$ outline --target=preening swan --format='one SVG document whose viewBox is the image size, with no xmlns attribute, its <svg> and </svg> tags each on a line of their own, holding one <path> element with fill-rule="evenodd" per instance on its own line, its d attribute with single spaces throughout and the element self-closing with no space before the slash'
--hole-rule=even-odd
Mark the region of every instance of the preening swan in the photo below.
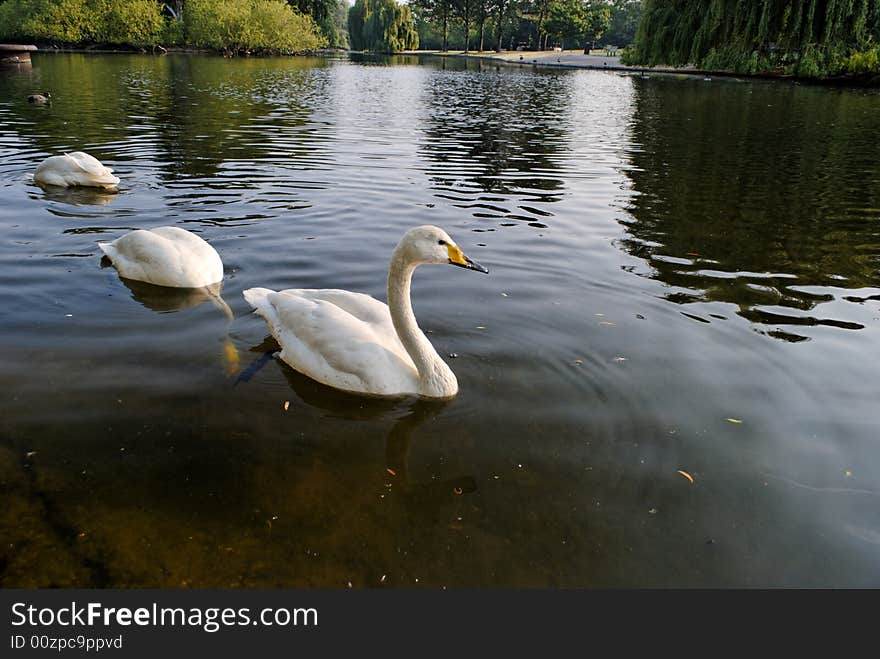
<svg viewBox="0 0 880 659">
<path fill-rule="evenodd" d="M 414 394 L 434 398 L 447 398 L 457 395 L 458 385 L 455 375 L 437 353 L 416 322 L 410 300 L 411 277 L 416 267 L 422 264 L 450 264 L 485 273 L 487 269 L 468 258 L 444 231 L 434 226 L 423 226 L 408 230 L 392 253 L 387 286 L 388 306 L 365 294 L 333 289 L 292 289 L 276 292 L 261 287 L 244 290 L 244 297 L 266 321 L 272 334 L 281 346 L 280 358 L 295 369 L 324 384 L 350 392 L 388 396 Z"/>
<path fill-rule="evenodd" d="M 34 175 L 34 181 L 39 184 L 64 187 L 77 186 L 97 187 L 109 189 L 115 188 L 121 180 L 112 174 L 112 171 L 91 155 L 78 151 L 69 154 L 47 157 L 37 168 Z"/>
<path fill-rule="evenodd" d="M 97 243 L 123 277 L 166 287 L 193 288 L 206 287 L 223 280 L 223 266 L 220 256 L 212 246 L 195 234 L 174 226 L 167 226 L 146 230 L 135 230 L 109 243 Z"/>
<path fill-rule="evenodd" d="M 235 375 L 239 369 L 239 356 L 236 348 L 228 336 L 228 329 L 235 316 L 220 294 L 223 266 L 220 256 L 212 246 L 195 234 L 174 226 L 165 226 L 147 230 L 137 230 L 130 232 L 111 242 L 98 244 L 118 272 L 136 300 L 157 311 L 170 311 L 197 305 L 208 300 L 214 303 L 227 317 L 227 335 L 224 342 L 224 361 L 228 375 Z"/>
</svg>

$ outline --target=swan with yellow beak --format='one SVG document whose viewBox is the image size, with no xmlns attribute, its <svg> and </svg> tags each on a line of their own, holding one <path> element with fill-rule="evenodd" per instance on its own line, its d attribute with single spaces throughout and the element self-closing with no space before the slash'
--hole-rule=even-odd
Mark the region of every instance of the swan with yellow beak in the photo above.
<svg viewBox="0 0 880 659">
<path fill-rule="evenodd" d="M 294 369 L 326 385 L 350 392 L 383 396 L 417 395 L 430 398 L 451 398 L 458 393 L 458 382 L 453 372 L 436 351 L 416 322 L 410 299 L 411 279 L 416 267 L 427 264 L 448 264 L 487 274 L 486 268 L 466 256 L 448 234 L 438 227 L 426 225 L 410 229 L 399 242 L 392 254 L 387 283 L 387 305 L 366 294 L 334 289 L 290 289 L 276 292 L 263 287 L 244 290 L 244 297 L 266 321 L 271 333 L 281 347 L 280 358 Z"/>
</svg>

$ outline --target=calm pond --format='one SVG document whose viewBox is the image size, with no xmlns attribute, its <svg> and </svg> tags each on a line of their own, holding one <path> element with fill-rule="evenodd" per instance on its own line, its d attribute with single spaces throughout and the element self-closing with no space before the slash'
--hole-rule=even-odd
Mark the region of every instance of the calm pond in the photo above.
<svg viewBox="0 0 880 659">
<path fill-rule="evenodd" d="M 648 80 L 609 72 L 522 68 L 437 59 L 227 59 L 203 56 L 36 54 L 30 70 L 0 70 L 0 579 L 1 586 L 236 587 L 536 587 L 819 586 L 880 587 L 880 148 L 880 94 L 773 82 L 651 76 Z M 337 393 L 262 355 L 273 349 L 264 320 L 252 314 L 240 292 L 251 286 L 345 288 L 383 299 L 389 253 L 406 228 L 429 223 L 444 227 L 490 275 L 426 266 L 414 276 L 413 301 L 419 323 L 459 377 L 460 393 L 453 401 L 377 400 Z M 169 223 L 197 232 L 218 250 L 227 269 L 222 295 L 236 314 L 232 323 L 205 297 L 125 282 L 102 262 L 95 242 Z M 31 175 L 46 155 L 87 150 L 122 178 L 120 194 L 43 191 Z M 51 90 L 51 106 L 29 106 L 26 95 Z"/>
</svg>

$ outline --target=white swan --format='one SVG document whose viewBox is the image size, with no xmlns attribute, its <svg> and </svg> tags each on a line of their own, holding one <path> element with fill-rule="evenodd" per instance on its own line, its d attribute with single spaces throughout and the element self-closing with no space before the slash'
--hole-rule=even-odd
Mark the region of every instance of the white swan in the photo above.
<svg viewBox="0 0 880 659">
<path fill-rule="evenodd" d="M 365 294 L 333 289 L 292 289 L 276 292 L 261 287 L 244 290 L 244 297 L 266 321 L 272 334 L 281 346 L 280 358 L 295 369 L 324 384 L 350 392 L 388 396 L 415 394 L 433 398 L 447 398 L 457 395 L 458 385 L 455 375 L 437 353 L 416 322 L 410 300 L 411 277 L 416 267 L 422 264 L 450 264 L 486 273 L 487 269 L 468 258 L 444 231 L 434 226 L 422 226 L 407 231 L 392 254 L 387 283 L 388 306 Z"/>
<path fill-rule="evenodd" d="M 116 188 L 121 180 L 112 174 L 112 170 L 106 167 L 97 159 L 86 153 L 77 151 L 69 154 L 47 157 L 37 168 L 34 175 L 34 181 L 39 184 L 66 187 L 77 186 L 98 187 L 108 189 Z"/>
<path fill-rule="evenodd" d="M 234 318 L 232 310 L 220 295 L 223 267 L 220 256 L 210 244 L 195 234 L 174 226 L 165 226 L 147 230 L 134 230 L 109 243 L 98 242 L 98 245 L 123 278 L 164 287 L 191 290 L 162 293 L 141 289 L 129 282 L 122 281 L 132 292 L 132 296 L 146 306 L 159 311 L 169 311 L 196 305 L 206 300 L 212 301 L 227 317 L 227 336 L 224 341 L 223 358 L 228 376 L 233 376 L 239 372 L 239 357 L 237 349 L 228 336 L 228 328 Z"/>
<path fill-rule="evenodd" d="M 123 277 L 162 286 L 184 288 L 202 288 L 221 281 L 223 277 L 223 265 L 220 257 L 214 248 L 197 235 L 174 226 L 166 226 L 147 230 L 135 230 L 109 243 L 97 243 Z"/>
</svg>

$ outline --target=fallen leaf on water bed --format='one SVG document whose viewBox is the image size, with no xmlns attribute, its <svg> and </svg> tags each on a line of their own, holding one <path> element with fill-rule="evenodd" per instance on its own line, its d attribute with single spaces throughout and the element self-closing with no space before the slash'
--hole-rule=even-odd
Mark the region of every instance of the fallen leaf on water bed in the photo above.
<svg viewBox="0 0 880 659">
<path fill-rule="evenodd" d="M 678 470 L 677 473 L 681 475 L 689 481 L 692 485 L 695 484 L 694 478 L 688 473 L 682 470 Z"/>
<path fill-rule="evenodd" d="M 742 424 L 743 422 L 742 420 L 734 418 L 727 418 L 726 420 L 731 423 L 738 424 Z"/>
<path fill-rule="evenodd" d="M 283 405 L 283 408 L 286 412 L 289 408 L 289 404 L 290 405 L 289 401 L 285 401 Z"/>
<path fill-rule="evenodd" d="M 453 490 L 456 495 L 462 495 L 463 493 L 463 489 L 460 487 L 455 487 Z"/>
<path fill-rule="evenodd" d="M 394 476 L 396 476 L 396 472 L 394 470 L 390 468 L 386 468 L 386 471 L 390 474 Z"/>
</svg>

